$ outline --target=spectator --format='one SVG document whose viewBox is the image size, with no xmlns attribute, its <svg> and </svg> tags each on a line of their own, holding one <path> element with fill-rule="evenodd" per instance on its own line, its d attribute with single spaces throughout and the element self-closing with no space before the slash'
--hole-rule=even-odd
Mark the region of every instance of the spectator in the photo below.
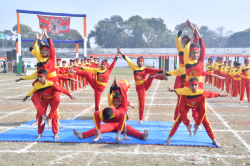
<svg viewBox="0 0 250 166">
<path fill-rule="evenodd" d="M 4 71 L 6 70 L 6 61 L 5 59 L 3 63 Z"/>
</svg>

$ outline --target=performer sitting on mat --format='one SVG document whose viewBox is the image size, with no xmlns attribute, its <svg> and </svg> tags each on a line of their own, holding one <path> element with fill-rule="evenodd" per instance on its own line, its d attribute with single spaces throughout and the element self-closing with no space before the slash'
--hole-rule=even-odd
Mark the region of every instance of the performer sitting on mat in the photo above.
<svg viewBox="0 0 250 166">
<path fill-rule="evenodd" d="M 118 111 L 113 107 L 105 107 L 101 112 L 97 111 L 94 114 L 94 119 L 95 125 L 96 127 L 88 131 L 80 133 L 75 129 L 73 130 L 75 137 L 76 135 L 79 139 L 86 138 L 96 135 L 96 137 L 92 140 L 97 141 L 103 138 L 102 137 L 101 133 L 113 132 L 117 132 L 116 140 L 118 141 L 129 140 L 131 139 L 127 137 L 127 134 L 136 137 L 140 139 L 147 140 L 148 136 L 148 131 L 144 129 L 144 133 L 142 133 L 130 126 L 126 124 L 126 116 L 124 111 Z M 124 139 L 120 139 L 120 135 L 122 131 L 124 134 Z M 104 124 L 100 124 L 103 120 Z"/>
<path fill-rule="evenodd" d="M 187 87 L 176 89 L 172 89 L 168 87 L 168 91 L 171 92 L 176 92 L 177 95 L 181 95 L 180 96 L 179 114 L 173 125 L 168 138 L 165 142 L 171 144 L 171 139 L 177 130 L 179 126 L 179 125 L 182 121 L 186 125 L 188 130 L 190 134 L 191 137 L 192 135 L 191 129 L 192 127 L 187 117 L 187 114 L 190 108 L 196 109 L 197 115 L 198 113 L 198 117 L 195 121 L 193 134 L 196 135 L 196 133 L 199 127 L 202 123 L 207 132 L 209 136 L 217 147 L 218 147 L 222 146 L 215 140 L 215 137 L 209 122 L 206 115 L 207 108 L 206 103 L 206 98 L 212 98 L 220 96 L 221 97 L 225 97 L 229 95 L 223 95 L 225 94 L 216 93 L 212 92 L 201 89 L 199 89 L 199 84 L 200 84 L 199 80 L 195 77 L 194 77 L 189 80 L 189 87 Z"/>
</svg>

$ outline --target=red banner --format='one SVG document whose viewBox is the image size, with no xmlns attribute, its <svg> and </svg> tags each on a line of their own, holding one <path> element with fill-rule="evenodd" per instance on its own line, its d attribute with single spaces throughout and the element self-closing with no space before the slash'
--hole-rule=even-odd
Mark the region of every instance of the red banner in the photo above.
<svg viewBox="0 0 250 166">
<path fill-rule="evenodd" d="M 49 31 L 54 34 L 56 34 L 64 32 L 69 33 L 70 19 L 70 17 L 57 17 L 47 16 L 37 15 L 39 19 L 39 24 L 40 28 L 45 28 Z"/>
</svg>

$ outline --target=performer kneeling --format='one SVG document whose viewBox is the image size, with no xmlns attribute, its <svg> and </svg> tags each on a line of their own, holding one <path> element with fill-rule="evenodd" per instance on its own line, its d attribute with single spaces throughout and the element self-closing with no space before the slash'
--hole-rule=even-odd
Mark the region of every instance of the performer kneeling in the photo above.
<svg viewBox="0 0 250 166">
<path fill-rule="evenodd" d="M 35 92 L 37 91 L 41 97 L 41 107 L 37 107 L 37 113 L 39 116 L 38 127 L 38 131 L 39 135 L 36 137 L 37 139 L 41 137 L 44 130 L 45 124 L 46 119 L 48 122 L 49 127 L 53 127 L 52 128 L 54 134 L 54 138 L 57 139 L 59 138 L 58 133 L 58 120 L 59 116 L 57 111 L 59 104 L 60 103 L 54 102 L 55 98 L 54 93 L 57 92 L 62 92 L 69 96 L 72 100 L 76 100 L 73 96 L 72 97 L 68 91 L 55 83 L 50 81 L 47 81 L 47 71 L 45 70 L 39 70 L 38 73 L 38 82 L 34 84 L 33 88 L 26 96 L 22 101 L 25 102 L 27 99 L 29 97 Z M 48 105 L 49 103 L 51 107 L 51 111 L 47 117 L 46 113 Z M 52 121 L 52 125 L 51 126 L 51 121 Z"/>
<path fill-rule="evenodd" d="M 209 136 L 217 147 L 218 147 L 222 146 L 215 140 L 215 137 L 209 122 L 206 115 L 207 108 L 206 105 L 206 98 L 212 98 L 220 96 L 221 97 L 225 97 L 229 95 L 223 95 L 225 94 L 216 93 L 212 92 L 201 89 L 199 89 L 199 80 L 195 77 L 194 77 L 189 80 L 189 87 L 187 87 L 176 89 L 172 89 L 168 87 L 168 91 L 172 92 L 176 92 L 177 95 L 180 95 L 180 99 L 179 114 L 172 127 L 171 131 L 169 132 L 169 136 L 166 142 L 170 144 L 172 136 L 174 135 L 178 128 L 180 123 L 182 122 L 186 125 L 188 130 L 190 134 L 191 137 L 192 135 L 191 129 L 192 127 L 187 117 L 187 114 L 190 108 L 196 109 L 197 113 L 198 113 L 198 117 L 195 121 L 194 128 L 195 126 L 194 132 L 193 132 L 195 136 L 199 126 L 202 123 L 207 132 Z"/>
<path fill-rule="evenodd" d="M 119 111 L 118 111 L 113 107 L 106 107 L 106 108 L 101 111 L 102 112 L 96 111 L 94 114 L 94 120 L 96 128 L 94 128 L 88 131 L 80 133 L 74 129 L 73 131 L 74 133 L 79 139 L 86 138 L 96 135 L 96 137 L 92 140 L 97 141 L 103 138 L 102 137 L 101 133 L 113 132 L 117 131 L 117 135 L 116 139 L 117 141 L 130 140 L 130 138 L 127 138 L 127 134 L 136 137 L 140 139 L 147 140 L 148 136 L 148 131 L 144 129 L 144 133 L 142 133 L 130 126 L 126 124 L 126 117 L 125 112 Z M 120 135 L 123 130 L 124 135 L 124 139 L 120 139 Z M 100 124 L 103 120 L 104 124 L 100 125 Z"/>
</svg>

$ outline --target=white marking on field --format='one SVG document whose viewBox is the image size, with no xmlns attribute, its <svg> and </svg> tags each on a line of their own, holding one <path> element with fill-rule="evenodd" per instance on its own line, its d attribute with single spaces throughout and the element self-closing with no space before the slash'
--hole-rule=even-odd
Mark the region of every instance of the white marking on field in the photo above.
<svg viewBox="0 0 250 166">
<path fill-rule="evenodd" d="M 94 153 L 92 157 L 88 162 L 86 166 L 90 166 L 92 162 L 100 152 L 95 152 L 97 153 Z"/>
<path fill-rule="evenodd" d="M 28 149 L 32 147 L 32 146 L 37 144 L 37 142 L 31 142 L 33 143 L 29 143 L 31 144 L 29 145 L 24 148 L 20 150 L 19 149 L 19 153 L 25 153 Z"/>
<path fill-rule="evenodd" d="M 77 150 L 71 151 L 54 150 L 40 151 L 32 150 L 28 151 L 28 150 L 23 153 L 50 153 L 48 154 L 55 153 L 98 153 L 112 154 L 117 155 L 117 154 L 128 155 L 157 155 L 174 156 L 192 156 L 195 154 L 191 153 L 172 153 L 174 152 L 168 153 L 152 152 L 141 152 L 137 154 L 135 152 L 129 151 L 107 151 L 103 152 L 97 151 L 75 151 Z M 224 155 L 214 154 L 198 153 L 197 156 L 211 157 L 216 158 L 214 157 L 232 158 L 236 158 L 240 159 L 245 158 L 250 158 L 250 155 L 246 156 L 248 155 Z M 17 150 L 0 150 L 0 153 L 19 153 L 19 151 Z"/>
<path fill-rule="evenodd" d="M 9 116 L 17 113 L 20 113 L 29 109 L 33 107 L 34 106 L 27 108 L 17 111 L 13 112 L 12 112 L 8 114 L 1 117 L 0 118 L 1 119 Z"/>
<path fill-rule="evenodd" d="M 222 122 L 237 138 L 241 141 L 246 148 L 250 151 L 250 147 L 249 146 L 236 132 L 231 129 L 231 128 L 227 123 L 214 109 L 207 103 L 207 105 L 213 112 Z"/>
<path fill-rule="evenodd" d="M 68 155 L 63 156 L 49 162 L 45 162 L 44 164 L 51 164 L 49 165 L 58 164 L 62 164 L 65 163 L 63 164 L 68 163 L 68 164 L 71 162 L 67 161 L 69 162 L 61 162 L 59 161 L 66 158 L 73 159 L 74 159 L 75 155 L 79 155 L 79 153 L 75 152 L 77 153 L 72 153 Z"/>
</svg>

